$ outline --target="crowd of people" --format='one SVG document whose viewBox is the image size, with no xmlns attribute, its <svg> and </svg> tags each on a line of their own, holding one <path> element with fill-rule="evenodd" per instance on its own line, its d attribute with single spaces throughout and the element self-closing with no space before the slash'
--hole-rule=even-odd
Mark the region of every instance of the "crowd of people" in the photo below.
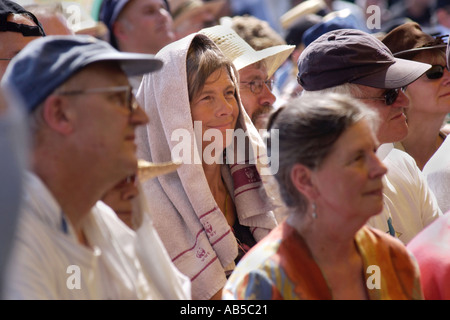
<svg viewBox="0 0 450 320">
<path fill-rule="evenodd" d="M 2 184 L 0 188 L 1 214 L 0 290 L 2 299 L 93 299 L 210 300 L 277 299 L 395 300 L 450 299 L 450 286 L 446 281 L 450 263 L 450 249 L 447 244 L 450 203 L 446 191 L 450 189 L 450 160 L 447 119 L 450 112 L 449 32 L 450 2 L 446 1 L 372 1 L 311 0 L 281 1 L 275 10 L 272 1 L 178 0 L 92 0 L 96 13 L 88 28 L 73 28 L 62 3 L 22 5 L 18 1 L 2 0 L 0 4 L 0 136 Z"/>
</svg>

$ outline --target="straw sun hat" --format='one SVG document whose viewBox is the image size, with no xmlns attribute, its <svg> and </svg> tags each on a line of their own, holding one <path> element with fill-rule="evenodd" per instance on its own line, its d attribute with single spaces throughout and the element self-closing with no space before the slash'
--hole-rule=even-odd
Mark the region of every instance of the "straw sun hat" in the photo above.
<svg viewBox="0 0 450 320">
<path fill-rule="evenodd" d="M 292 45 L 279 45 L 256 51 L 231 28 L 222 25 L 218 25 L 213 27 L 203 29 L 199 32 L 207 36 L 216 43 L 216 44 L 225 55 L 228 58 L 233 62 L 237 70 L 240 70 L 254 63 L 261 61 L 265 61 L 267 67 L 268 77 L 271 77 L 274 73 L 289 56 L 296 47 Z"/>
<path fill-rule="evenodd" d="M 172 161 L 160 163 L 154 163 L 139 159 L 138 162 L 138 176 L 141 182 L 143 182 L 161 175 L 167 174 L 174 171 L 181 165 L 181 161 Z"/>
</svg>

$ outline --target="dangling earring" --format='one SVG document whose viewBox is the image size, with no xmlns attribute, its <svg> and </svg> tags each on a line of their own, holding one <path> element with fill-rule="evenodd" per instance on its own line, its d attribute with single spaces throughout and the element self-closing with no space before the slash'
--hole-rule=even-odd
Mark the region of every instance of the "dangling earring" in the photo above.
<svg viewBox="0 0 450 320">
<path fill-rule="evenodd" d="M 316 204 L 314 203 L 312 203 L 312 210 L 313 208 L 312 217 L 313 219 L 317 219 L 316 206 Z"/>
</svg>

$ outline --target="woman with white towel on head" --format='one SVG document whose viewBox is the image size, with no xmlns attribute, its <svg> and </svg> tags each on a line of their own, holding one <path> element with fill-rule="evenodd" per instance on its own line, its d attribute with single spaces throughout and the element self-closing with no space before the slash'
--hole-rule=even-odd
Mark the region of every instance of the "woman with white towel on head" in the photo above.
<svg viewBox="0 0 450 320">
<path fill-rule="evenodd" d="M 154 162 L 165 162 L 177 157 L 184 162 L 177 171 L 143 183 L 143 189 L 148 198 L 154 224 L 172 260 L 179 270 L 191 279 L 192 299 L 220 299 L 223 286 L 239 260 L 253 245 L 269 233 L 277 224 L 273 211 L 278 198 L 263 181 L 268 173 L 266 149 L 261 137 L 243 108 L 239 95 L 236 77 L 237 73 L 233 65 L 210 39 L 200 34 L 192 34 L 163 48 L 156 56 L 165 62 L 161 72 L 145 75 L 137 94 L 137 100 L 149 115 L 150 123 L 137 136 L 139 158 Z"/>
</svg>

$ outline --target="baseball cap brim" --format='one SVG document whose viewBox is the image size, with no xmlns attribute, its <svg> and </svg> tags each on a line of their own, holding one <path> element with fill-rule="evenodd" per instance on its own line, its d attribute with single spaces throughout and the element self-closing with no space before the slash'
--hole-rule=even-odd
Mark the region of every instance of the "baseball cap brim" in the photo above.
<svg viewBox="0 0 450 320">
<path fill-rule="evenodd" d="M 399 52 L 393 53 L 394 57 L 397 57 L 407 53 L 421 51 L 426 50 L 437 49 L 446 48 L 447 46 L 447 44 L 440 44 L 438 45 L 422 47 L 415 48 L 401 51 Z"/>
<path fill-rule="evenodd" d="M 413 82 L 425 73 L 429 69 L 433 66 L 424 63 L 413 61 L 397 58 L 395 58 L 395 63 L 391 64 L 388 68 L 361 78 L 356 79 L 350 82 L 377 88 L 391 89 L 400 88 L 406 86 Z"/>
<path fill-rule="evenodd" d="M 107 52 L 105 53 L 101 53 L 91 57 L 85 60 L 84 66 L 97 62 L 106 61 L 117 61 L 120 65 L 125 74 L 130 77 L 144 74 L 156 71 L 162 68 L 163 64 L 161 60 L 155 58 L 155 56 L 150 54 L 133 53 L 129 52 Z"/>
</svg>

